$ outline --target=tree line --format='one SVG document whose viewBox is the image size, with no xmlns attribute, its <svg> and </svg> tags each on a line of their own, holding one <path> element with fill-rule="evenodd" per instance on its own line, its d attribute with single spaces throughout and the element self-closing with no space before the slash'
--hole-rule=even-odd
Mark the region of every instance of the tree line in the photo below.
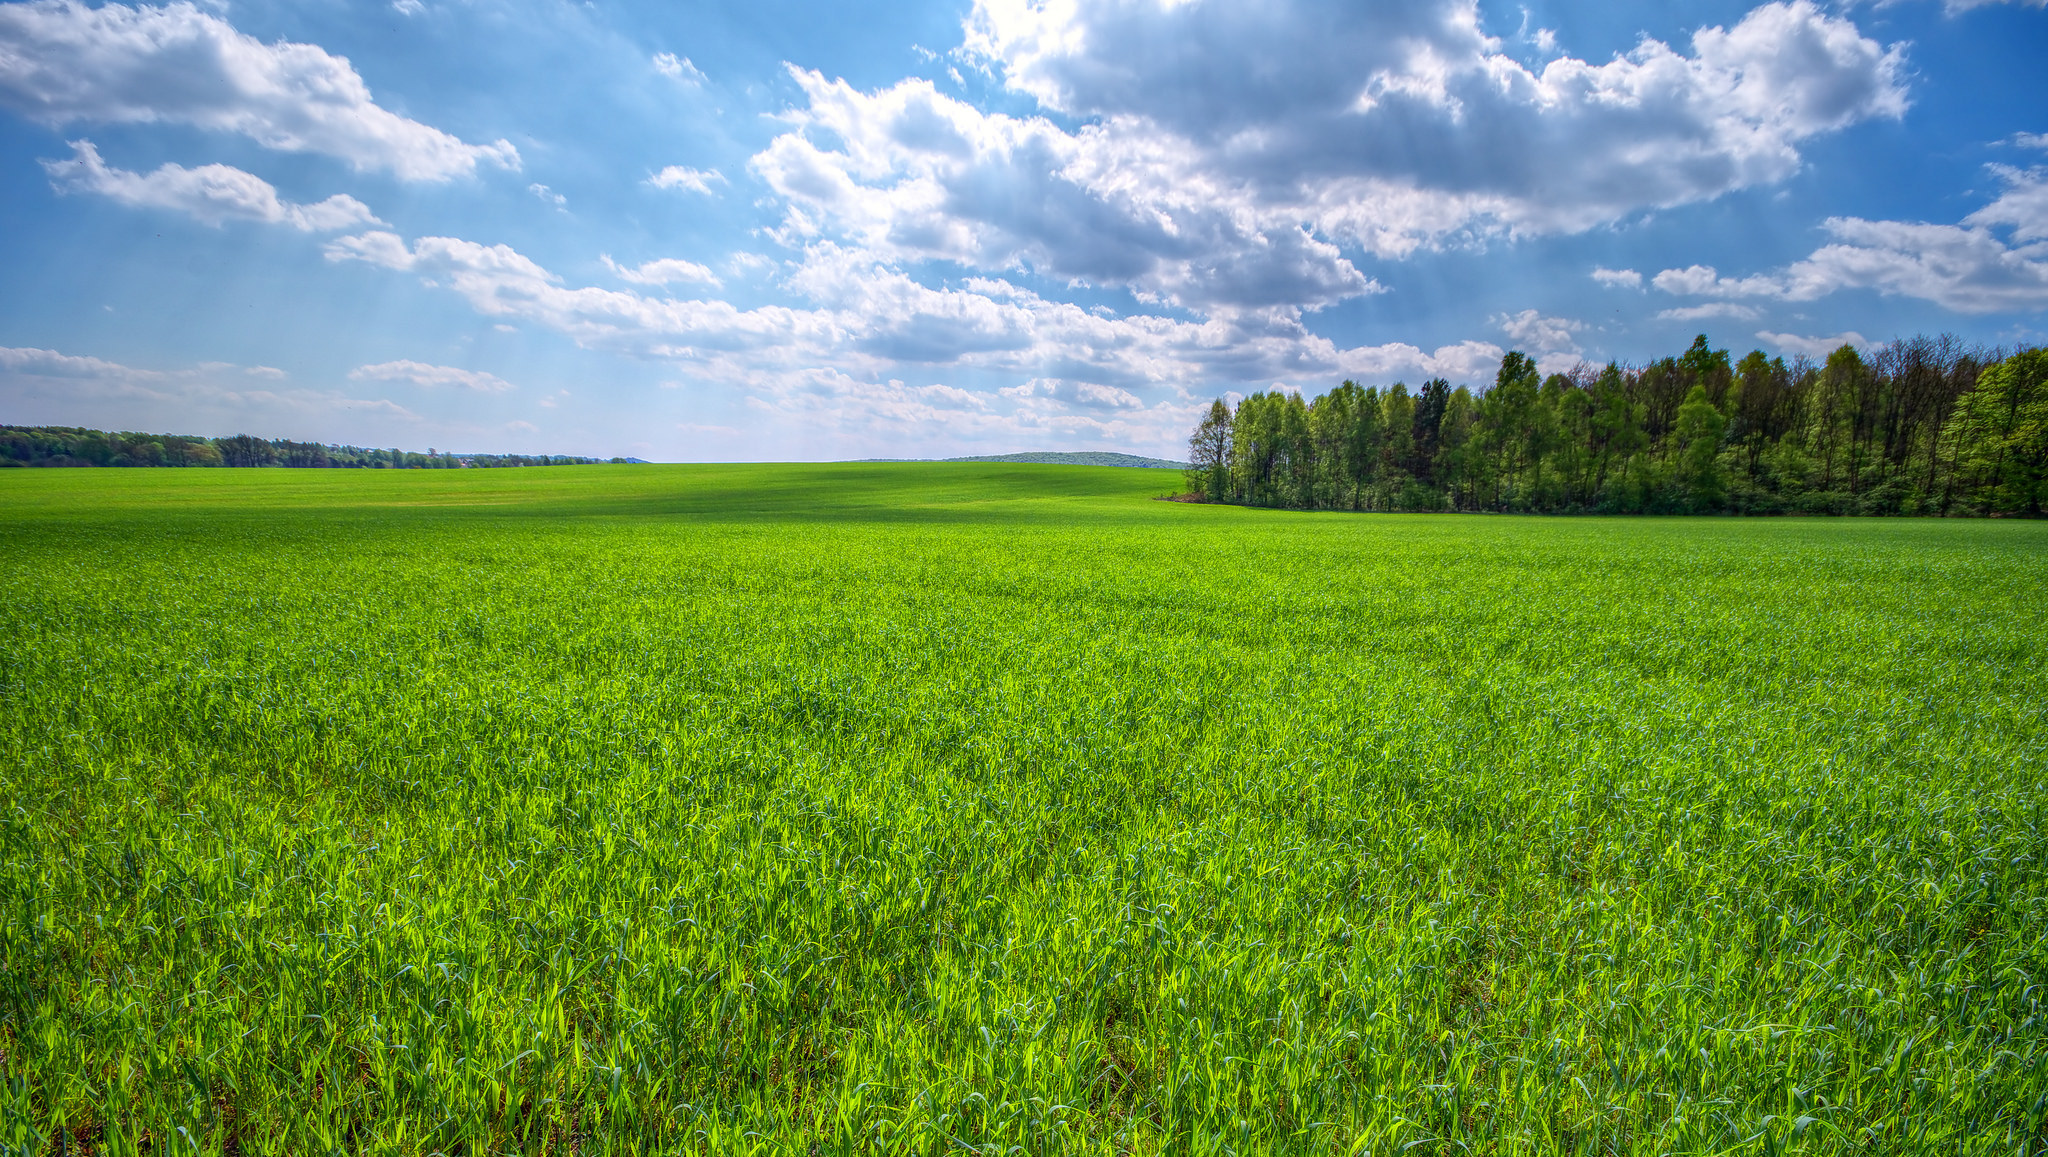
<svg viewBox="0 0 2048 1157">
<path fill-rule="evenodd" d="M 265 439 L 245 435 L 217 438 L 183 435 L 99 431 L 85 428 L 0 426 L 0 467 L 38 466 L 147 467 L 274 467 L 388 469 L 444 469 L 579 465 L 629 462 L 625 457 L 605 459 L 560 455 L 458 454 L 431 449 L 425 454 L 389 449 Z"/>
<path fill-rule="evenodd" d="M 1195 500 L 1286 508 L 1376 511 L 1983 515 L 2040 516 L 2048 499 L 2048 350 L 1971 348 L 1953 334 L 1896 341 L 1866 356 L 1846 344 L 1819 363 L 1751 352 L 1736 362 L 1701 336 L 1682 354 L 1638 367 L 1612 363 L 1545 375 L 1523 352 L 1505 353 L 1492 384 L 1476 391 L 1435 378 L 1413 392 L 1402 382 L 1383 390 L 1348 382 L 1312 400 L 1280 390 L 1212 404 L 1191 437 L 1187 495 Z"/>
</svg>

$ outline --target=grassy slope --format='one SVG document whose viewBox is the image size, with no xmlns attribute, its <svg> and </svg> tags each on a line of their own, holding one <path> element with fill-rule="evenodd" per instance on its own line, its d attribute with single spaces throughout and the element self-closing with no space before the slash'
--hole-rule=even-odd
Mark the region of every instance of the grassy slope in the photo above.
<svg viewBox="0 0 2048 1157">
<path fill-rule="evenodd" d="M 1385 1151 L 1433 1137 L 1487 1151 L 1721 1152 L 1733 1146 L 2006 1152 L 2043 1133 L 2044 807 L 2048 528 L 2039 524 L 1313 516 L 1153 502 L 1161 476 L 1107 468 L 895 464 L 434 472 L 26 471 L 0 473 L 0 824 L 0 1028 L 6 1144 L 62 1124 L 109 1147 L 186 1128 L 203 1148 L 536 1151 L 541 1144 L 936 1151 L 950 1140 L 1049 1151 Z"/>
</svg>

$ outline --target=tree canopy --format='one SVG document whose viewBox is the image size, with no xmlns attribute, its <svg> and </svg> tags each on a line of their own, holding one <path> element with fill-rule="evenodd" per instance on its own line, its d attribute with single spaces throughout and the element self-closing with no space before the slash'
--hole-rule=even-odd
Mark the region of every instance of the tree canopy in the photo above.
<svg viewBox="0 0 2048 1157">
<path fill-rule="evenodd" d="M 1683 354 L 1639 366 L 1585 364 L 1547 375 L 1519 350 L 1504 354 L 1491 385 L 1475 390 L 1436 378 L 1420 386 L 1361 387 L 1350 380 L 1312 400 L 1282 390 L 1209 405 L 1190 440 L 1189 494 L 1200 500 L 1297 509 L 1652 513 L 2040 515 L 2048 498 L 2048 351 L 1971 349 L 1952 335 L 1897 340 L 1867 356 L 1846 344 L 1818 363 L 1751 352 L 1736 362 L 1701 334 Z"/>
</svg>

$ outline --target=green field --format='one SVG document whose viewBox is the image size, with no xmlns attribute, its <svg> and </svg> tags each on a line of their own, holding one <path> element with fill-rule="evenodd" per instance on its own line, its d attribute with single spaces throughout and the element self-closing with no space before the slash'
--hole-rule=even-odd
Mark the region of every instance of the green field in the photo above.
<svg viewBox="0 0 2048 1157">
<path fill-rule="evenodd" d="M 2048 523 L 1314 515 L 1155 502 L 1177 476 L 1088 466 L 902 465 L 392 471 L 0 471 L 0 1150 L 9 1153 L 985 1153 L 990 1154 L 2041 1153 L 2048 1124 Z"/>
</svg>

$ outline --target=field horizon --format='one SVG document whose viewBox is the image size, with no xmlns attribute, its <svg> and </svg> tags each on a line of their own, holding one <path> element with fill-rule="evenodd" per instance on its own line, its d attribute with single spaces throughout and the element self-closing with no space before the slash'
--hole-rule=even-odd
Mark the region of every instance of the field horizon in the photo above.
<svg viewBox="0 0 2048 1157">
<path fill-rule="evenodd" d="M 1983 520 L 1300 513 L 1158 500 L 1179 487 L 1166 472 L 1063 464 L 614 465 L 489 471 L 90 470 L 0 471 L 0 980 L 0 1151 L 484 1153 L 2039 1153 L 2048 1137 L 2048 793 L 2048 522 Z"/>
</svg>

